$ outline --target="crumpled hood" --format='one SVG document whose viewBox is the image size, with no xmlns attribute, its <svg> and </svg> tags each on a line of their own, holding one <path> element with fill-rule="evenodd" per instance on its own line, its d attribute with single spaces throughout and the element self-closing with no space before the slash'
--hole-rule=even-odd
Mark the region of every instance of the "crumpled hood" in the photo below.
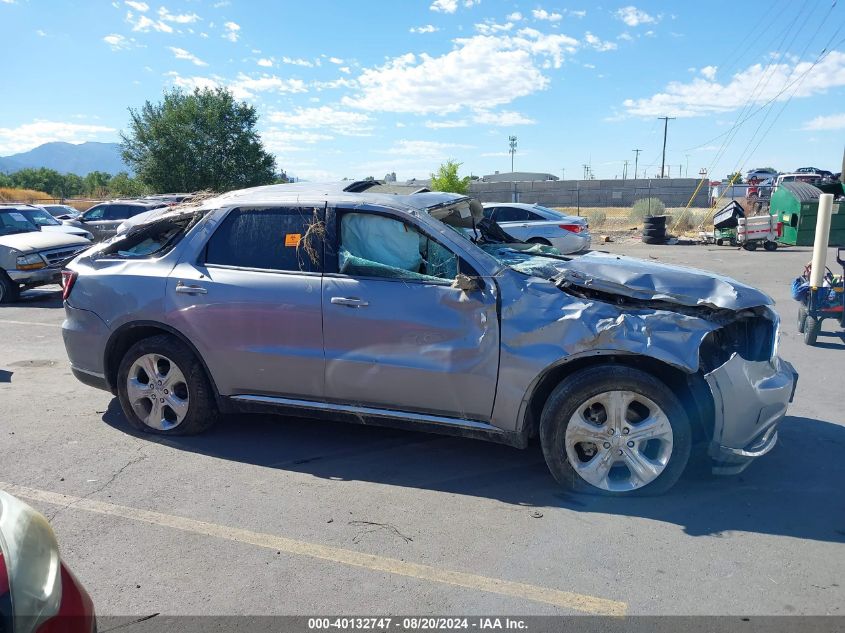
<svg viewBox="0 0 845 633">
<path fill-rule="evenodd" d="M 724 276 L 692 268 L 657 263 L 635 258 L 596 252 L 592 252 L 573 259 L 564 266 L 559 267 L 561 274 L 554 279 L 558 282 L 565 281 L 573 285 L 641 300 L 666 301 L 686 306 L 701 306 L 734 310 L 740 310 L 774 303 L 770 297 L 759 290 Z"/>
<path fill-rule="evenodd" d="M 8 248 L 12 248 L 22 252 L 37 251 L 47 249 L 64 247 L 83 246 L 90 245 L 90 241 L 82 237 L 61 232 L 50 232 L 32 231 L 32 232 L 12 234 L 4 236 L 0 236 L 0 246 Z"/>
</svg>

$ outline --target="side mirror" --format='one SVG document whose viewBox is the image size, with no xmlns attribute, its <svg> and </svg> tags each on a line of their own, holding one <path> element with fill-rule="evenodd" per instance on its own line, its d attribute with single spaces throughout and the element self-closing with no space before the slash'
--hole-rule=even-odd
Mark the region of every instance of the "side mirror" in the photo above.
<svg viewBox="0 0 845 633">
<path fill-rule="evenodd" d="M 453 288 L 457 288 L 466 293 L 474 292 L 483 289 L 484 283 L 482 279 L 478 277 L 472 277 L 459 272 L 452 285 Z"/>
</svg>

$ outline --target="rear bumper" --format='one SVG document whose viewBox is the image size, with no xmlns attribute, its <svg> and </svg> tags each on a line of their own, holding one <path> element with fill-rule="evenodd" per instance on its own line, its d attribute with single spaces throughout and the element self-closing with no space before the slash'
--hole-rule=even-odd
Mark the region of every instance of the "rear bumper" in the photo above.
<svg viewBox="0 0 845 633">
<path fill-rule="evenodd" d="M 552 245 L 563 253 L 566 254 L 578 253 L 589 249 L 591 245 L 591 235 L 585 232 L 571 235 L 566 237 L 551 237 L 547 238 Z"/>
<path fill-rule="evenodd" d="M 107 325 L 93 312 L 72 307 L 66 302 L 64 303 L 66 318 L 62 324 L 62 334 L 66 350 L 74 376 L 85 384 L 101 389 L 110 390 L 105 374 L 104 361 L 105 346 L 109 338 L 110 331 Z"/>
<path fill-rule="evenodd" d="M 734 474 L 740 472 L 756 458 L 766 454 L 776 445 L 778 438 L 778 427 L 785 414 L 795 392 L 798 376 L 791 364 L 776 357 L 773 362 L 764 361 L 752 362 L 735 355 L 729 361 L 705 376 L 713 396 L 715 417 L 713 438 L 708 451 L 715 462 L 713 472 L 719 474 Z"/>
</svg>

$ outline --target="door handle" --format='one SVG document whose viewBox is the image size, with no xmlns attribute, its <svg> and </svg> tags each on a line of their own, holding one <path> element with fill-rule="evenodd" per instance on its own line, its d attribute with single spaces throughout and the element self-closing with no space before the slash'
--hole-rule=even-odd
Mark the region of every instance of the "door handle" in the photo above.
<svg viewBox="0 0 845 633">
<path fill-rule="evenodd" d="M 207 289 L 203 287 L 199 286 L 193 286 L 185 285 L 181 280 L 176 284 L 175 291 L 176 293 L 192 295 L 207 294 Z"/>
<path fill-rule="evenodd" d="M 331 304 L 337 305 L 341 305 L 351 307 L 366 307 L 370 304 L 368 302 L 360 299 L 355 298 L 335 297 L 331 297 Z"/>
</svg>

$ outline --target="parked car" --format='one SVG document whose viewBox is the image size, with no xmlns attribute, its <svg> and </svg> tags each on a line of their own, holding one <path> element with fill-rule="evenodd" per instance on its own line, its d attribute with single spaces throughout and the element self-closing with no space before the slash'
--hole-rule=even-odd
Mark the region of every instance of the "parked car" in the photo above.
<svg viewBox="0 0 845 633">
<path fill-rule="evenodd" d="M 78 219 L 65 221 L 65 224 L 90 231 L 96 241 L 106 240 L 114 236 L 117 228 L 123 221 L 138 214 L 154 209 L 167 206 L 166 203 L 155 201 L 138 201 L 116 200 L 95 205 L 87 210 Z"/>
<path fill-rule="evenodd" d="M 563 254 L 579 252 L 588 249 L 591 243 L 588 222 L 584 217 L 567 215 L 555 210 L 535 204 L 511 203 L 484 203 L 484 216 L 493 220 L 510 235 L 522 241 L 556 247 Z"/>
<path fill-rule="evenodd" d="M 39 205 L 49 212 L 54 217 L 59 220 L 76 219 L 82 214 L 77 210 L 69 205 L 51 204 Z"/>
<path fill-rule="evenodd" d="M 758 180 L 763 181 L 768 179 L 772 179 L 776 178 L 779 172 L 773 169 L 765 168 L 758 168 L 748 171 L 746 177 L 746 182 L 747 182 L 755 178 Z"/>
<path fill-rule="evenodd" d="M 47 232 L 56 232 L 79 236 L 89 240 L 93 239 L 92 234 L 87 230 L 73 226 L 66 225 L 55 218 L 42 207 L 33 205 L 0 205 L 0 208 L 5 208 L 8 210 L 14 210 L 23 215 L 41 230 Z"/>
<path fill-rule="evenodd" d="M 807 174 L 815 174 L 824 179 L 834 179 L 834 174 L 830 171 L 817 168 L 813 167 L 803 167 L 795 170 L 796 173 Z"/>
<path fill-rule="evenodd" d="M 44 285 L 58 283 L 61 277 L 62 266 L 69 260 L 92 245 L 90 241 L 79 236 L 60 233 L 42 232 L 22 214 L 15 210 L 10 210 L 0 207 L 0 304 L 16 301 L 21 290 Z"/>
<path fill-rule="evenodd" d="M 60 557 L 58 544 L 52 529 L 44 516 L 17 498 L 0 489 L 0 631 L 14 633 L 58 632 L 67 633 L 96 633 L 96 621 L 94 607 L 89 594 Z"/>
<path fill-rule="evenodd" d="M 189 209 L 177 209 L 85 253 L 64 270 L 64 341 L 74 375 L 82 382 L 115 393 L 130 426 L 163 436 L 200 433 L 213 425 L 220 412 L 269 411 L 435 431 L 525 447 L 537 435 L 551 473 L 564 487 L 610 495 L 660 493 L 674 485 L 694 451 L 707 451 L 718 473 L 740 472 L 752 459 L 771 451 L 798 378 L 793 369 L 777 355 L 779 320 L 768 295 L 739 282 L 707 272 L 596 252 L 567 258 L 546 247 L 515 242 L 468 197 L 445 193 L 398 195 L 349 192 L 350 183 L 323 185 L 296 183 L 230 192 Z"/>
</svg>

